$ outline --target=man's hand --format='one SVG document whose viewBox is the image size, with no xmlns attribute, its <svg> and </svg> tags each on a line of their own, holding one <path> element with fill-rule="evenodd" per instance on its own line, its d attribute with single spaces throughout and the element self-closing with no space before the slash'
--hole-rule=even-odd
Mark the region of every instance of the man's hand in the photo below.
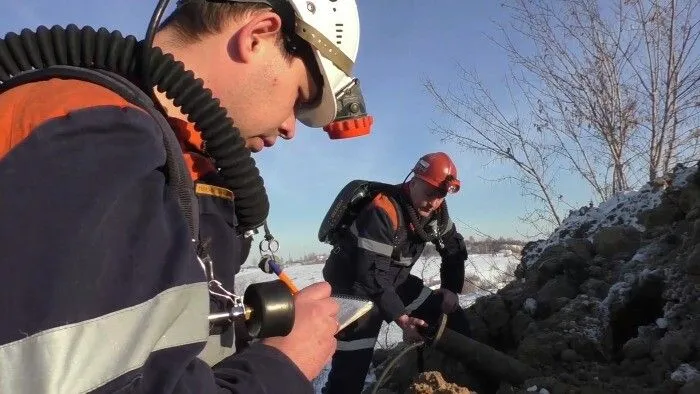
<svg viewBox="0 0 700 394">
<path fill-rule="evenodd" d="M 325 364 L 330 361 L 337 344 L 334 336 L 339 326 L 336 316 L 339 310 L 339 305 L 330 297 L 331 287 L 327 282 L 319 282 L 311 285 L 299 291 L 295 296 L 295 322 L 292 330 L 286 337 L 278 337 L 263 339 L 262 343 L 277 348 L 291 359 L 310 381 L 320 373 Z"/>
<path fill-rule="evenodd" d="M 458 298 L 456 294 L 449 290 L 445 289 L 439 289 L 435 292 L 442 295 L 442 299 L 441 308 L 442 312 L 448 314 L 455 311 L 458 305 Z"/>
<path fill-rule="evenodd" d="M 395 321 L 399 327 L 403 330 L 403 337 L 405 341 L 411 342 L 415 342 L 419 341 L 423 339 L 419 332 L 417 331 L 417 327 L 427 327 L 427 323 L 420 319 L 408 316 L 409 315 L 405 314 L 397 318 Z"/>
</svg>

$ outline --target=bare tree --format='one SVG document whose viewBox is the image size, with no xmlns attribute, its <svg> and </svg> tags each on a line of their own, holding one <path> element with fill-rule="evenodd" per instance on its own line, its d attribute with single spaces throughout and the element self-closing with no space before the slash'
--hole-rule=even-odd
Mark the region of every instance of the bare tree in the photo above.
<svg viewBox="0 0 700 394">
<path fill-rule="evenodd" d="M 558 192 L 557 175 L 564 169 L 581 178 L 590 188 L 592 198 L 599 202 L 618 192 L 637 187 L 672 169 L 675 164 L 695 158 L 698 146 L 698 108 L 700 101 L 696 92 L 700 78 L 700 63 L 697 44 L 700 34 L 698 0 L 618 0 L 614 1 L 584 0 L 509 0 L 504 6 L 511 14 L 510 24 L 501 28 L 504 39 L 494 42 L 506 51 L 510 59 L 511 71 L 506 84 L 509 102 L 499 102 L 473 73 L 460 66 L 461 90 L 440 92 L 431 81 L 424 82 L 428 91 L 456 125 L 437 124 L 434 128 L 445 139 L 512 164 L 525 194 L 535 198 L 540 204 L 526 219 L 534 224 L 560 225 L 560 211 L 565 206 L 571 207 L 568 197 Z"/>
<path fill-rule="evenodd" d="M 421 266 L 419 276 L 423 281 L 424 285 L 429 287 L 440 283 L 439 267 L 437 270 L 436 268 L 440 263 L 440 256 L 430 256 L 425 258 L 424 262 Z"/>
<path fill-rule="evenodd" d="M 607 34 L 607 24 L 600 15 L 593 0 L 576 0 L 569 2 L 551 2 L 535 0 L 518 0 L 508 3 L 513 15 L 510 30 L 517 34 L 506 34 L 502 45 L 514 66 L 523 71 L 518 82 L 528 88 L 523 90 L 524 95 L 536 98 L 536 105 L 530 108 L 536 119 L 536 126 L 552 137 L 553 147 L 564 162 L 590 185 L 597 198 L 605 200 L 610 194 L 628 188 L 625 154 L 630 141 L 634 121 L 630 113 L 634 103 L 627 92 L 620 72 L 624 57 L 612 34 Z M 513 35 L 523 37 L 535 47 L 534 53 L 526 53 Z"/>
<path fill-rule="evenodd" d="M 533 225 L 538 226 L 542 222 L 546 225 L 558 225 L 562 222 L 558 213 L 556 195 L 553 191 L 554 174 L 551 167 L 553 152 L 543 141 L 528 133 L 525 124 L 529 123 L 517 113 L 516 95 L 511 93 L 512 104 L 516 110 L 515 115 L 504 112 L 491 94 L 475 74 L 461 67 L 461 89 L 447 91 L 446 95 L 441 93 L 431 81 L 425 81 L 425 87 L 436 98 L 439 108 L 460 125 L 456 128 L 435 123 L 433 129 L 442 135 L 443 141 L 451 141 L 467 149 L 478 152 L 495 159 L 512 163 L 518 171 L 518 176 L 508 176 L 500 179 L 518 182 L 525 196 L 531 197 L 539 203 L 528 214 Z M 541 132 L 538 137 L 546 137 Z"/>
<path fill-rule="evenodd" d="M 645 164 L 647 164 L 649 180 L 672 169 L 674 165 L 697 155 L 697 134 L 699 98 L 697 91 L 700 78 L 700 61 L 698 57 L 697 46 L 699 37 L 700 19 L 697 1 L 670 0 L 664 1 L 633 1 L 627 0 L 621 8 L 629 10 L 629 22 L 635 29 L 633 42 L 636 46 L 627 59 L 629 67 L 636 78 L 634 86 L 640 102 L 644 103 L 639 109 L 641 128 L 644 132 Z"/>
</svg>

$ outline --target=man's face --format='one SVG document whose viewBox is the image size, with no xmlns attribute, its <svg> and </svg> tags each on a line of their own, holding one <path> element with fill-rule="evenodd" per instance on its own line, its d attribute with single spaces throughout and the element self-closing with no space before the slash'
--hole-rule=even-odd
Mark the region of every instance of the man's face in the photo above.
<svg viewBox="0 0 700 394">
<path fill-rule="evenodd" d="M 256 152 L 273 145 L 278 137 L 289 139 L 294 138 L 296 125 L 295 109 L 316 99 L 319 91 L 316 81 L 320 80 L 320 75 L 314 75 L 300 57 L 291 57 L 287 55 L 279 42 L 281 21 L 277 15 L 271 12 L 264 12 L 253 16 L 238 32 L 229 45 L 232 59 L 238 63 L 235 68 L 239 73 L 234 82 L 223 80 L 221 84 L 227 87 L 219 96 L 241 134 L 250 150 Z"/>
<path fill-rule="evenodd" d="M 413 178 L 410 182 L 409 188 L 411 201 L 413 206 L 421 217 L 429 217 L 443 202 L 446 195 L 444 190 L 433 186 L 419 178 Z"/>
</svg>

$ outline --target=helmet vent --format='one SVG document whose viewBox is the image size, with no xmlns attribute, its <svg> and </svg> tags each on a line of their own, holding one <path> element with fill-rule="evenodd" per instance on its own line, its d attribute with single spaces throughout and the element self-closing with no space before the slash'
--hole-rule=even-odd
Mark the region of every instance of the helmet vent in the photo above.
<svg viewBox="0 0 700 394">
<path fill-rule="evenodd" d="M 337 23 L 335 24 L 336 28 L 336 39 L 337 37 L 336 44 L 339 45 L 340 45 L 342 40 L 343 26 L 343 24 L 341 23 Z"/>
</svg>

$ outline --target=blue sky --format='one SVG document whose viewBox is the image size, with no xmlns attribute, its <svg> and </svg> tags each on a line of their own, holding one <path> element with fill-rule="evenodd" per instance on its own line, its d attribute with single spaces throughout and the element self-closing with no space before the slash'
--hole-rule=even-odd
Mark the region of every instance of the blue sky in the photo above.
<svg viewBox="0 0 700 394">
<path fill-rule="evenodd" d="M 518 236 L 527 229 L 517 220 L 531 202 L 521 196 L 517 185 L 487 181 L 510 173 L 508 167 L 487 163 L 486 159 L 441 142 L 428 128 L 431 123 L 442 119 L 432 99 L 422 86 L 421 79 L 429 76 L 440 87 L 447 88 L 458 75 L 458 62 L 476 70 L 498 98 L 503 96 L 502 80 L 507 71 L 507 58 L 503 51 L 487 39 L 486 35 L 498 35 L 495 22 L 504 22 L 507 16 L 497 1 L 455 0 L 426 1 L 404 0 L 358 0 L 361 22 L 361 42 L 355 72 L 360 78 L 368 109 L 376 119 L 371 136 L 349 140 L 331 141 L 322 130 L 299 126 L 297 137 L 290 141 L 283 141 L 255 156 L 264 178 L 271 201 L 269 223 L 280 244 L 280 255 L 284 257 L 327 250 L 316 238 L 318 226 L 332 200 L 342 186 L 352 179 L 364 178 L 397 183 L 402 181 L 418 158 L 425 153 L 440 150 L 449 153 L 457 164 L 462 184 L 460 193 L 448 199 L 451 215 L 459 221 L 463 235 L 479 237 L 479 232 L 493 236 Z M 105 2 L 67 0 L 59 8 L 54 0 L 26 0 L 3 8 L 0 23 L 5 31 L 18 31 L 25 27 L 70 23 L 115 29 L 142 38 L 156 1 L 128 0 Z M 585 195 L 571 184 L 571 191 L 585 201 Z"/>
</svg>

